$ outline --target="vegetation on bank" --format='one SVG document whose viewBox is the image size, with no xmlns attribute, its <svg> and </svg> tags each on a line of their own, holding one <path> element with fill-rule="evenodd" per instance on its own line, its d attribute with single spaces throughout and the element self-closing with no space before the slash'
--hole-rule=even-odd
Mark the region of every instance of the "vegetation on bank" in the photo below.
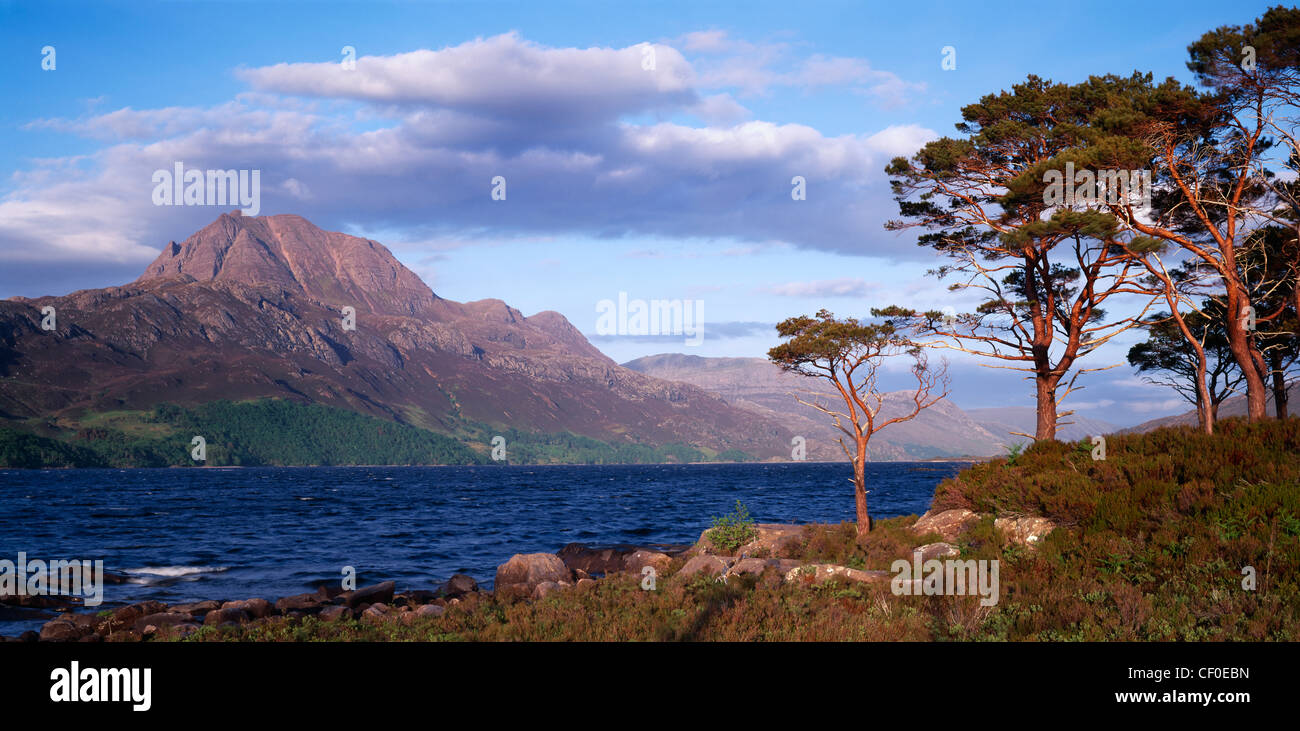
<svg viewBox="0 0 1300 731">
<path fill-rule="evenodd" d="M 1300 420 L 1251 423 L 1233 420 L 1211 436 L 1186 427 L 1109 438 L 1105 461 L 1093 461 L 1088 447 L 1050 442 L 1029 447 L 1014 461 L 999 459 L 976 465 L 939 485 L 933 509 L 967 508 L 990 514 L 959 539 L 960 559 L 999 559 L 999 601 L 982 607 L 977 596 L 893 596 L 888 584 L 783 582 L 776 572 L 727 580 L 675 576 L 683 561 L 675 560 L 652 591 L 642 590 L 640 575 L 618 575 L 529 602 L 508 603 L 485 598 L 448 607 L 445 615 L 409 623 L 272 619 L 263 625 L 202 629 L 189 641 L 702 640 L 908 640 L 1119 641 L 1300 640 Z M 812 526 L 785 557 L 881 571 L 937 536 L 916 536 L 910 530 L 914 516 L 877 521 L 872 531 L 860 537 L 853 523 Z M 1006 547 L 992 514 L 1035 514 L 1058 520 L 1058 527 L 1033 549 Z M 1248 566 L 1256 578 L 1253 590 L 1242 585 Z"/>
<path fill-rule="evenodd" d="M 490 445 L 494 437 L 500 436 L 505 440 L 506 462 L 516 464 L 633 464 L 686 463 L 712 461 L 727 462 L 744 462 L 756 460 L 753 456 L 741 450 L 733 449 L 717 452 L 679 443 L 671 443 L 655 446 L 641 444 L 611 443 L 567 432 L 555 433 L 539 433 L 523 431 L 513 428 L 500 428 L 474 422 L 462 421 L 456 425 L 456 435 L 467 443 Z"/>
<path fill-rule="evenodd" d="M 708 539 L 715 548 L 729 552 L 733 551 L 757 537 L 757 531 L 748 509 L 738 499 L 732 512 L 724 516 L 714 517 L 712 527 L 707 533 Z"/>
<path fill-rule="evenodd" d="M 164 403 L 149 411 L 124 411 L 87 414 L 76 418 L 0 425 L 0 468 L 12 468 L 226 466 L 491 464 L 492 437 L 505 437 L 506 464 L 607 464 L 753 460 L 749 454 L 735 450 L 712 454 L 683 444 L 660 445 L 614 444 L 572 434 L 539 434 L 469 422 L 458 423 L 455 433 L 447 435 L 338 408 L 276 399 L 263 399 L 243 402 L 217 401 L 190 407 Z M 203 436 L 207 458 L 202 464 L 191 458 L 193 436 Z"/>
</svg>

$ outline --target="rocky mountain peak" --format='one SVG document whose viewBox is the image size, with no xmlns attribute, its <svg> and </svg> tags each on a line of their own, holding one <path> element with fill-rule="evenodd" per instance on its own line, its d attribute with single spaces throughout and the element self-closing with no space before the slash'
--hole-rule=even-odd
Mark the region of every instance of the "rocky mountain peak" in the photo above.
<svg viewBox="0 0 1300 731">
<path fill-rule="evenodd" d="M 359 311 L 387 315 L 436 317 L 443 309 L 438 298 L 420 278 L 396 260 L 387 248 L 375 241 L 321 229 L 298 215 L 247 217 L 236 212 L 223 215 L 182 242 L 170 242 L 137 280 L 137 284 L 186 274 L 200 281 L 229 281 L 252 285 L 272 285 L 303 293 L 335 307 L 350 305 Z"/>
</svg>

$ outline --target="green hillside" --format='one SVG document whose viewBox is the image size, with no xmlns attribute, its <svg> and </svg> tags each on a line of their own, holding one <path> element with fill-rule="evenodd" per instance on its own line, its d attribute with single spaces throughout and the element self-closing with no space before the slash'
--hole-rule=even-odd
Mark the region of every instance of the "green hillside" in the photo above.
<svg viewBox="0 0 1300 731">
<path fill-rule="evenodd" d="M 711 460 L 744 461 L 752 457 L 734 450 L 718 454 L 679 444 L 658 445 L 614 444 L 572 434 L 536 434 L 471 422 L 459 422 L 451 436 L 327 406 L 273 399 L 242 402 L 217 401 L 192 407 L 164 404 L 149 411 L 119 411 L 0 425 L 0 468 L 222 466 L 301 465 L 448 465 L 491 464 L 492 437 L 505 437 L 506 464 L 593 464 L 691 462 Z M 206 462 L 200 463 L 191 458 L 192 438 L 202 436 L 206 444 Z"/>
</svg>

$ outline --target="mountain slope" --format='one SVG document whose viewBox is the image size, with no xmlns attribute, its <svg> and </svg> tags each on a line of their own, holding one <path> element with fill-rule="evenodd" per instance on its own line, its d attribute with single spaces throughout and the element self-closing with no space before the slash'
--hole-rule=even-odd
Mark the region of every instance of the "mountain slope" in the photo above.
<svg viewBox="0 0 1300 731">
<path fill-rule="evenodd" d="M 557 312 L 526 316 L 497 299 L 458 303 L 438 297 L 377 242 L 321 230 L 298 216 L 245 217 L 227 213 L 181 243 L 170 242 L 139 279 L 125 286 L 75 292 L 64 297 L 14 298 L 0 303 L 0 416 L 19 419 L 148 407 L 163 402 L 186 404 L 273 397 L 328 405 L 447 433 L 466 420 L 528 431 L 575 434 L 629 444 L 685 443 L 715 452 L 736 448 L 756 457 L 787 456 L 791 433 L 780 424 L 730 406 L 723 399 L 692 386 L 664 381 L 620 367 L 602 354 Z M 40 328 L 43 306 L 57 310 L 57 329 L 48 333 Z M 355 329 L 344 329 L 343 307 L 355 308 Z"/>
<path fill-rule="evenodd" d="M 833 407 L 840 402 L 840 397 L 821 381 L 787 373 L 762 358 L 713 358 L 676 354 L 662 354 L 642 358 L 623 364 L 628 368 L 660 378 L 688 383 L 719 395 L 732 404 L 778 421 L 806 439 L 809 460 L 847 460 L 837 441 L 841 434 L 826 415 L 796 401 L 796 395 L 806 401 L 818 400 Z M 1005 441 L 990 433 L 945 398 L 909 421 L 892 425 L 873 436 L 868 448 L 868 457 L 874 461 L 916 460 L 940 457 L 989 456 L 1003 453 Z M 910 391 L 886 393 L 882 413 L 886 419 L 906 413 L 912 406 Z"/>
<path fill-rule="evenodd" d="M 1179 414 L 1150 420 L 1123 430 L 1124 433 L 1139 433 L 1166 426 L 1193 426 L 1198 424 L 1198 416 L 1194 408 Z M 1236 395 L 1226 399 L 1220 404 L 1217 414 L 1217 418 L 1245 418 L 1248 413 L 1245 395 Z M 1294 417 L 1300 405 L 1300 384 L 1293 382 L 1287 386 L 1287 402 L 1290 415 Z M 1276 414 L 1272 392 L 1270 388 L 1266 395 L 1266 413 L 1271 417 Z"/>
</svg>

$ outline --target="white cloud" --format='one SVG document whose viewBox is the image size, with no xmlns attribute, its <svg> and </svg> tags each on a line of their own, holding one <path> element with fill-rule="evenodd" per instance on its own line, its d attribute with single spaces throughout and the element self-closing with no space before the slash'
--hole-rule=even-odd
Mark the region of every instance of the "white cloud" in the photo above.
<svg viewBox="0 0 1300 731">
<path fill-rule="evenodd" d="M 238 75 L 259 90 L 285 94 L 449 108 L 482 113 L 516 115 L 522 111 L 547 116 L 560 112 L 589 122 L 659 107 L 678 107 L 695 101 L 691 67 L 676 49 L 656 44 L 654 70 L 642 68 L 643 47 L 612 48 L 551 48 L 528 42 L 514 32 L 438 50 L 420 50 L 388 56 L 362 56 L 356 60 L 355 69 L 347 70 L 339 63 L 281 63 L 273 66 L 239 70 Z"/>
<path fill-rule="evenodd" d="M 835 279 L 786 283 L 767 287 L 760 290 L 777 296 L 796 297 L 861 297 L 866 296 L 876 290 L 876 285 L 857 278 L 839 278 Z"/>
<path fill-rule="evenodd" d="M 907 103 L 912 95 L 926 92 L 925 83 L 907 82 L 895 73 L 875 68 L 864 58 L 814 54 L 804 58 L 792 58 L 791 46 L 785 43 L 753 43 L 731 38 L 722 30 L 687 33 L 682 38 L 682 47 L 686 52 L 704 56 L 695 60 L 696 80 L 701 88 L 734 88 L 744 95 L 767 95 L 776 87 L 790 87 L 808 90 L 824 87 L 845 87 L 855 92 L 876 97 L 889 107 Z"/>
</svg>

